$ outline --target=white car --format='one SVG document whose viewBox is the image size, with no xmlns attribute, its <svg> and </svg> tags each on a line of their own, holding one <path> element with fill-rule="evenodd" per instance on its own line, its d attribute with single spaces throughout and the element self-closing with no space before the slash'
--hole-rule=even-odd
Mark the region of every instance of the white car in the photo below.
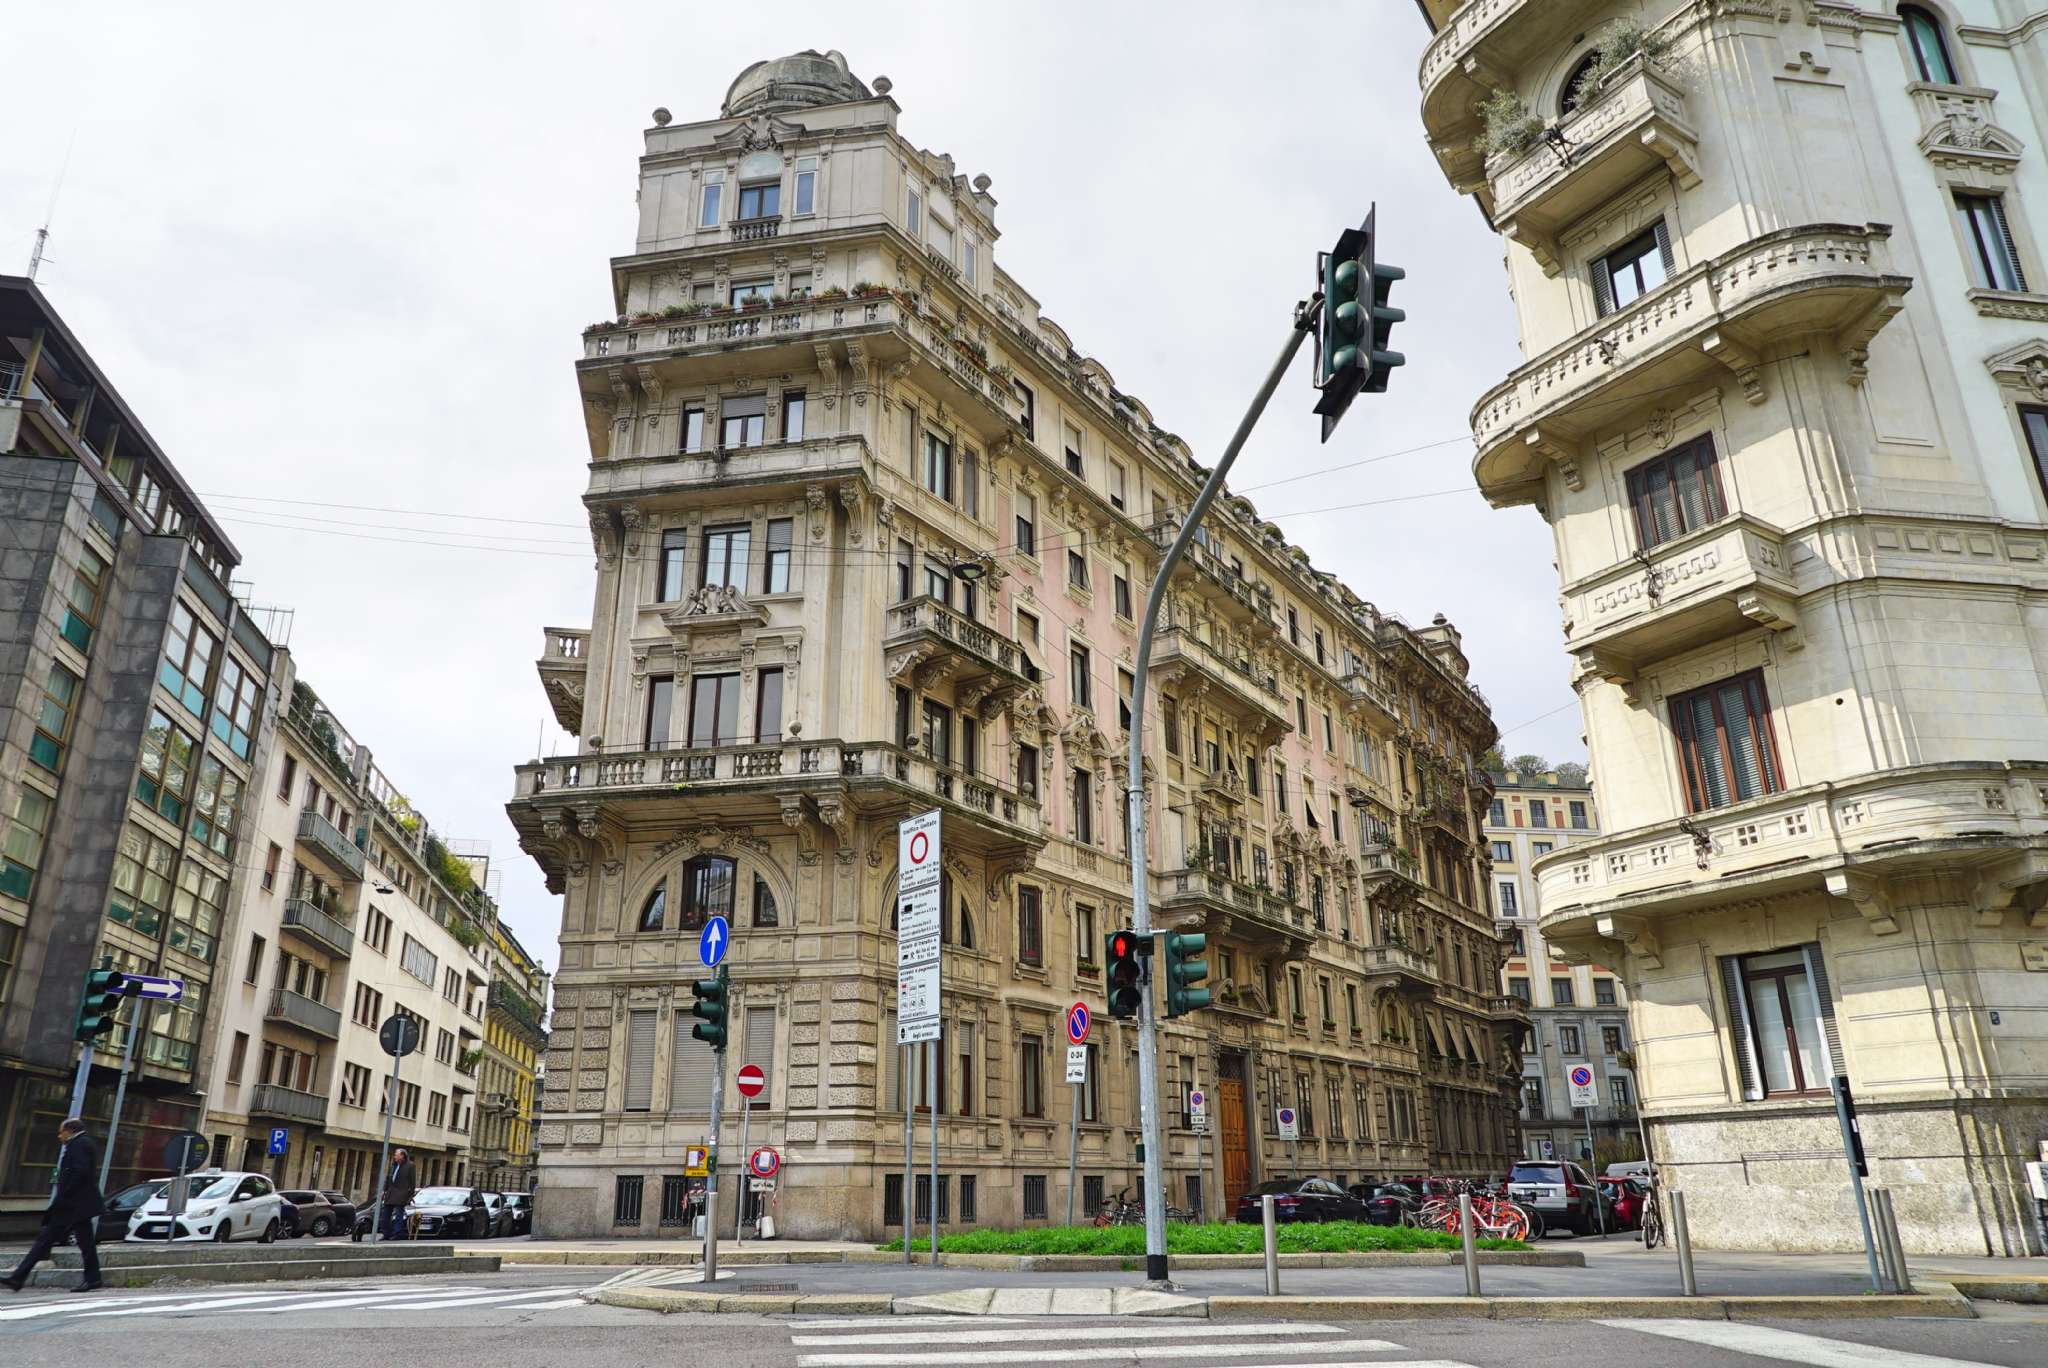
<svg viewBox="0 0 2048 1368">
<path fill-rule="evenodd" d="M 202 1172 L 189 1176 L 191 1191 L 183 1212 L 173 1219 L 169 1211 L 168 1191 L 150 1199 L 131 1217 L 125 1241 L 140 1243 L 228 1241 L 254 1239 L 267 1244 L 279 1237 L 282 1221 L 282 1199 L 267 1176 L 248 1172 Z"/>
</svg>

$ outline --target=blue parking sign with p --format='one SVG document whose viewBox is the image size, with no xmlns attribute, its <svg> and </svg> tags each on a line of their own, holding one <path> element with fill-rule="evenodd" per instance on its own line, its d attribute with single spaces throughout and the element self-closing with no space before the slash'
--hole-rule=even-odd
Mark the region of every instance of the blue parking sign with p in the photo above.
<svg viewBox="0 0 2048 1368">
<path fill-rule="evenodd" d="M 271 1128 L 269 1133 L 268 1154 L 278 1156 L 285 1154 L 288 1148 L 288 1129 L 283 1127 Z"/>
</svg>

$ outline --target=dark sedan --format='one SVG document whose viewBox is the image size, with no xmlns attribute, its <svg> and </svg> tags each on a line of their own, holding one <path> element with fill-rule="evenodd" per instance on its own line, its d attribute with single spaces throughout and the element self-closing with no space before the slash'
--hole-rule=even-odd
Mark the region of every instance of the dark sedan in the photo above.
<svg viewBox="0 0 2048 1368">
<path fill-rule="evenodd" d="M 431 1187 L 417 1193 L 407 1208 L 408 1218 L 417 1218 L 416 1231 L 418 1237 L 457 1237 L 486 1238 L 493 1232 L 494 1218 L 481 1189 L 458 1187 Z"/>
<path fill-rule="evenodd" d="M 170 1181 L 167 1177 L 143 1181 L 123 1189 L 106 1198 L 102 1213 L 97 1219 L 96 1236 L 100 1242 L 119 1242 L 125 1239 L 132 1215 L 145 1203 L 161 1193 Z"/>
<path fill-rule="evenodd" d="M 511 1224 L 508 1233 L 516 1235 L 532 1235 L 533 1199 L 532 1194 L 523 1192 L 509 1192 L 504 1194 L 511 1219 Z"/>
<path fill-rule="evenodd" d="M 1365 1206 L 1357 1198 L 1326 1179 L 1309 1177 L 1276 1179 L 1253 1188 L 1240 1198 L 1235 1212 L 1238 1223 L 1259 1224 L 1263 1222 L 1262 1199 L 1269 1194 L 1274 1197 L 1276 1223 L 1345 1221 L 1365 1220 Z"/>
<path fill-rule="evenodd" d="M 340 1227 L 329 1199 L 319 1190 L 283 1190 L 281 1195 L 297 1210 L 297 1221 L 288 1233 L 316 1238 L 323 1238 L 336 1232 Z"/>
<path fill-rule="evenodd" d="M 1364 1204 L 1367 1221 L 1375 1225 L 1396 1226 L 1413 1224 L 1415 1215 L 1421 1207 L 1423 1198 L 1413 1187 L 1401 1182 L 1375 1185 L 1354 1185 L 1348 1190 Z"/>
<path fill-rule="evenodd" d="M 330 1204 L 332 1215 L 332 1229 L 336 1234 L 353 1231 L 357 1209 L 356 1203 L 341 1192 L 333 1190 L 321 1190 L 321 1194 Z"/>
</svg>

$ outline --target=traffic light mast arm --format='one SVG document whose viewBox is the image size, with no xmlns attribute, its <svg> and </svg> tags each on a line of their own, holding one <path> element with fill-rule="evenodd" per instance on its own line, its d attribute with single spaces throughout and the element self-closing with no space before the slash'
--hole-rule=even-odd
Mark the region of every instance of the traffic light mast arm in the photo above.
<svg viewBox="0 0 2048 1368">
<path fill-rule="evenodd" d="M 1133 672 L 1129 752 L 1129 840 L 1133 885 L 1133 925 L 1139 936 L 1150 936 L 1143 747 L 1145 702 L 1149 661 L 1160 611 L 1171 576 L 1221 488 L 1239 453 L 1318 318 L 1323 301 L 1320 295 L 1298 307 L 1284 346 L 1161 561 L 1146 600 Z M 1145 1147 L 1143 1184 L 1147 1252 L 1146 1275 L 1149 1282 L 1165 1284 L 1168 1273 L 1165 1233 L 1165 1195 L 1158 1099 L 1157 1043 L 1149 990 L 1143 999 L 1138 1018 L 1141 1132 Z"/>
</svg>

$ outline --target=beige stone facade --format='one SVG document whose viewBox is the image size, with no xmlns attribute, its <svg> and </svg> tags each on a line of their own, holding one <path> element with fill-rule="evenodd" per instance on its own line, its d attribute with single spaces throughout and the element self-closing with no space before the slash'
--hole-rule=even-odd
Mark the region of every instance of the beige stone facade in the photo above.
<svg viewBox="0 0 2048 1368">
<path fill-rule="evenodd" d="M 1579 3 L 1425 0 L 1434 35 L 1422 58 L 1423 122 L 1445 172 L 1500 228 L 1527 361 L 1480 398 L 1472 414 L 1478 482 L 1497 505 L 1533 504 L 1554 529 L 1565 622 L 1607 834 L 1557 851 L 1536 866 L 1547 942 L 1623 971 L 1651 1146 L 1668 1180 L 1687 1189 L 1696 1240 L 1718 1246 L 1851 1248 L 1860 1238 L 1828 1086 L 1844 1074 L 1857 1092 L 1874 1181 L 1891 1186 L 1909 1251 L 2020 1254 L 2048 1248 L 2020 1169 L 2048 1134 L 2048 578 L 2048 423 L 2048 242 L 2037 229 L 2048 209 L 2048 8 L 2018 0 Z M 1622 19 L 1647 25 L 1648 43 L 1610 41 Z"/>
<path fill-rule="evenodd" d="M 925 808 L 944 812 L 946 960 L 938 1206 L 951 1224 L 1013 1225 L 1063 1219 L 1071 1091 L 1063 1081 L 1062 1009 L 1102 1001 L 1103 937 L 1128 917 L 1122 710 L 1146 584 L 1203 475 L 1187 447 L 1073 343 L 999 263 L 991 182 L 903 138 L 886 81 L 863 85 L 835 54 L 808 53 L 748 69 L 717 119 L 679 124 L 657 110 L 641 163 L 638 243 L 613 265 L 616 320 L 589 329 L 578 374 L 592 449 L 587 505 L 598 557 L 592 626 L 548 630 L 539 674 L 579 753 L 519 766 L 512 820 L 566 902 L 540 1127 L 539 1229 L 555 1236 L 678 1228 L 687 1217 L 681 1155 L 706 1134 L 711 1057 L 688 1036 L 699 927 L 712 911 L 734 915 L 733 1063 L 759 1062 L 770 1076 L 750 1129 L 787 1161 L 773 1213 L 787 1235 L 876 1235 L 900 1214 L 905 1104 L 893 1032 L 896 821 Z M 1471 765 L 1495 732 L 1448 622 L 1412 630 L 1321 573 L 1243 498 L 1222 503 L 1182 571 L 1156 651 L 1146 718 L 1154 906 L 1163 924 L 1207 928 L 1217 1005 L 1163 1029 L 1161 1100 L 1171 1196 L 1211 1214 L 1287 1160 L 1274 1108 L 1302 1110 L 1301 1167 L 1336 1176 L 1499 1171 L 1510 1153 L 1517 1026 L 1497 987 L 1500 947 L 1485 909 L 1475 814 L 1491 791 Z M 1080 1134 L 1081 1205 L 1136 1182 L 1135 1034 L 1099 1012 Z M 1197 1086 L 1213 1099 L 1206 1134 L 1192 1127 L 1185 1098 Z M 738 1096 L 727 1094 L 723 1140 L 734 1172 Z"/>
</svg>

